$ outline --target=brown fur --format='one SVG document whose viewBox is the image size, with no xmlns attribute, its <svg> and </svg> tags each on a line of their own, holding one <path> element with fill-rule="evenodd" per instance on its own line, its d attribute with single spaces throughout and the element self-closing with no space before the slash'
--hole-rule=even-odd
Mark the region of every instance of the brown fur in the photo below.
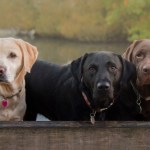
<svg viewBox="0 0 150 150">
<path fill-rule="evenodd" d="M 150 39 L 141 39 L 143 40 L 138 40 L 133 42 L 128 48 L 123 55 L 124 58 L 131 62 L 136 66 L 137 76 L 136 83 L 135 85 L 137 89 L 142 97 L 141 100 L 142 104 L 141 105 L 143 110 L 142 111 L 146 119 L 150 120 Z M 145 70 L 144 72 L 144 68 L 148 68 Z"/>
</svg>

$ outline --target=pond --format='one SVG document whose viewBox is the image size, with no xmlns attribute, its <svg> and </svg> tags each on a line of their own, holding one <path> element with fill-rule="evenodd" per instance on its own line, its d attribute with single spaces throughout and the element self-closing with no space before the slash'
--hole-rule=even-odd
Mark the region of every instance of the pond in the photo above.
<svg viewBox="0 0 150 150">
<path fill-rule="evenodd" d="M 98 51 L 112 51 L 116 53 L 121 54 L 126 50 L 129 45 L 129 43 L 93 43 L 79 42 L 56 39 L 47 38 L 39 39 L 40 38 L 32 39 L 34 40 L 24 38 L 24 40 L 25 40 L 34 45 L 38 48 L 39 54 L 39 59 L 42 59 L 47 61 L 56 63 L 61 64 L 66 63 L 81 56 L 82 55 L 87 52 Z"/>
</svg>

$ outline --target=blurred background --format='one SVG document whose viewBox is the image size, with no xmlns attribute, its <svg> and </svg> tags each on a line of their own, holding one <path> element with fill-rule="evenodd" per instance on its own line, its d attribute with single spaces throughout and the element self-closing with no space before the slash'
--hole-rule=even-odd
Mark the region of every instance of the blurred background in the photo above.
<svg viewBox="0 0 150 150">
<path fill-rule="evenodd" d="M 0 37 L 14 37 L 21 38 L 29 42 L 37 47 L 39 51 L 39 58 L 42 59 L 58 63 L 65 63 L 80 56 L 86 52 L 89 52 L 99 50 L 104 50 L 113 51 L 122 54 L 133 40 L 150 37 L 150 0 L 0 0 Z"/>
</svg>

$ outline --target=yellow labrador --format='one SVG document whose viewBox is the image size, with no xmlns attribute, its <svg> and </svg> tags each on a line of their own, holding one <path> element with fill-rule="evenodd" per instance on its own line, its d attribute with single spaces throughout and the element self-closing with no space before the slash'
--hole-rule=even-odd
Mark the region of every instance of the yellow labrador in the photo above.
<svg viewBox="0 0 150 150">
<path fill-rule="evenodd" d="M 36 59 L 38 54 L 36 47 L 35 47 L 28 43 L 20 39 L 8 38 L 0 38 L 0 121 L 19 121 L 23 120 L 23 116 L 24 116 L 26 108 L 25 95 L 25 82 L 24 77 L 26 73 L 26 72 L 30 72 L 30 70 Z"/>
</svg>

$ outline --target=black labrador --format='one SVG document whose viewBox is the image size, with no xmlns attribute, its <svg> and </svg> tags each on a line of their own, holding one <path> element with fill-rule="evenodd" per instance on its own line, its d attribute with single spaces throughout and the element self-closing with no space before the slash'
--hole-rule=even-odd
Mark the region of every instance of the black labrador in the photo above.
<svg viewBox="0 0 150 150">
<path fill-rule="evenodd" d="M 67 121 L 72 120 L 72 121 L 89 120 L 91 117 L 91 122 L 94 122 L 94 119 L 100 120 L 103 119 L 103 110 L 104 112 L 115 103 L 120 92 L 129 82 L 135 73 L 135 68 L 132 64 L 125 60 L 119 55 L 115 54 L 111 52 L 101 51 L 103 52 L 95 52 L 89 53 L 71 62 L 70 64 L 62 65 L 53 64 L 38 60 L 32 68 L 31 73 L 26 75 L 26 94 L 27 110 L 25 115 L 24 120 L 35 120 L 38 112 L 51 120 Z"/>
</svg>

